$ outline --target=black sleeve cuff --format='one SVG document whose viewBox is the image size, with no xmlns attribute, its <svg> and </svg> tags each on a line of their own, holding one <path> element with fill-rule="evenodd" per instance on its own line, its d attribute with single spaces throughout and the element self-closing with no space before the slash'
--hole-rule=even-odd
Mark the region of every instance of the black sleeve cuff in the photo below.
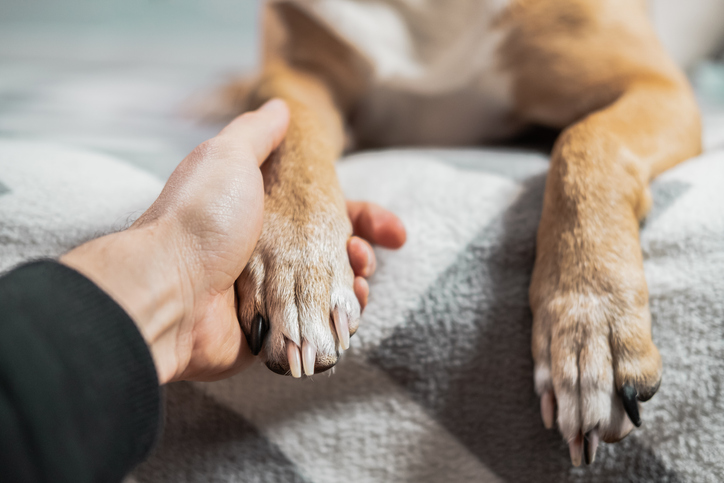
<svg viewBox="0 0 724 483">
<path fill-rule="evenodd" d="M 159 430 L 161 413 L 159 384 L 151 354 L 137 327 L 121 307 L 91 281 L 72 269 L 53 261 L 38 261 L 20 267 L 0 278 L 0 473 L 10 481 L 46 481 L 63 482 L 118 481 L 148 454 Z"/>
</svg>

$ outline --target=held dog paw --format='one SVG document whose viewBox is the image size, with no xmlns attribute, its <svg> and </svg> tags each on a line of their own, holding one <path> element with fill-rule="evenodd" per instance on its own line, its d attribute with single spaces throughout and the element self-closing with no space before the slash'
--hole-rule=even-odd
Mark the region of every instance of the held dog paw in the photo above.
<svg viewBox="0 0 724 483">
<path fill-rule="evenodd" d="M 269 369 L 279 374 L 289 374 L 298 379 L 303 373 L 308 376 L 328 370 L 338 362 L 341 352 L 348 348 L 350 337 L 359 328 L 360 306 L 353 290 L 354 275 L 348 259 L 346 244 L 352 230 L 346 213 L 317 213 L 308 217 L 306 223 L 300 223 L 291 216 L 266 212 L 262 235 L 252 256 L 237 284 L 240 323 L 253 354 L 260 356 Z"/>
<path fill-rule="evenodd" d="M 568 443 L 572 465 L 579 466 L 584 460 L 588 465 L 594 461 L 599 441 L 616 442 L 625 437 L 634 427 L 642 424 L 639 402 L 649 400 L 659 388 L 662 372 L 661 357 L 651 338 L 651 323 L 646 285 L 642 267 L 637 264 L 607 264 L 602 262 L 616 259 L 616 255 L 589 253 L 581 257 L 594 263 L 553 262 L 554 257 L 540 256 L 535 266 L 531 289 L 531 303 L 533 310 L 532 350 L 535 366 L 535 388 L 540 398 L 541 416 L 546 429 L 556 425 Z"/>
</svg>

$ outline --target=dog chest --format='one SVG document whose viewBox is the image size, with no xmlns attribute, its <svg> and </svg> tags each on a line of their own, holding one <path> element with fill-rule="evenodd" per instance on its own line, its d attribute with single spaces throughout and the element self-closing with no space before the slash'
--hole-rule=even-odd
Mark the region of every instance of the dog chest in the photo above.
<svg viewBox="0 0 724 483">
<path fill-rule="evenodd" d="M 511 80 L 498 66 L 497 51 L 506 31 L 494 23 L 510 0 L 457 0 L 453 2 L 438 0 L 283 0 L 301 8 L 310 16 L 356 50 L 372 66 L 372 83 L 354 117 L 352 126 L 359 139 L 372 144 L 460 144 L 480 142 L 509 135 L 518 125 L 509 115 L 512 107 Z"/>
</svg>

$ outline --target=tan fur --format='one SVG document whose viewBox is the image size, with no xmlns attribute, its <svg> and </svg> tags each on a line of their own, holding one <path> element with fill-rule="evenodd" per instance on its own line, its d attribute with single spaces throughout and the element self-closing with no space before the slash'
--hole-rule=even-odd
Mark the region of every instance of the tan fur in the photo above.
<svg viewBox="0 0 724 483">
<path fill-rule="evenodd" d="M 652 341 L 648 297 L 638 239 L 639 221 L 650 207 L 649 180 L 666 169 L 701 152 L 698 108 L 685 78 L 663 51 L 646 17 L 643 0 L 517 0 L 494 23 L 506 35 L 498 53 L 500 68 L 511 76 L 514 101 L 512 116 L 520 121 L 564 129 L 554 148 L 546 187 L 530 296 L 534 316 L 532 350 L 536 366 L 536 384 L 539 394 L 554 389 L 559 409 L 558 426 L 568 440 L 597 427 L 605 441 L 617 441 L 632 429 L 616 394 L 625 382 L 635 385 L 642 400 L 654 394 L 662 373 L 660 356 Z M 340 41 L 295 6 L 278 5 L 266 11 L 264 70 L 251 95 L 251 108 L 274 96 L 287 100 L 293 114 L 288 136 L 263 169 L 267 191 L 265 229 L 254 257 L 239 283 L 241 325 L 248 327 L 256 313 L 265 314 L 275 304 L 313 305 L 315 323 L 329 329 L 330 293 L 353 280 L 343 247 L 351 231 L 333 165 L 343 150 L 346 120 L 369 87 L 371 67 L 355 48 Z M 281 350 L 284 340 L 300 334 L 276 332 L 265 356 L 267 365 L 282 373 L 288 369 Z M 294 287 L 311 287 L 307 302 L 278 300 L 264 290 L 277 289 L 285 279 Z M 317 360 L 325 368 L 337 361 L 331 344 Z M 310 224 L 322 229 L 310 234 Z"/>
<path fill-rule="evenodd" d="M 312 340 L 317 348 L 316 373 L 334 366 L 338 358 L 334 330 L 331 326 L 330 313 L 336 306 L 346 306 L 350 319 L 350 333 L 356 332 L 360 309 L 352 291 L 353 275 L 347 259 L 346 243 L 352 232 L 343 197 L 334 170 L 334 163 L 341 155 L 345 139 L 344 127 L 340 105 L 350 103 L 355 89 L 347 89 L 348 72 L 359 72 L 359 66 L 345 65 L 343 46 L 331 44 L 329 35 L 313 27 L 301 12 L 283 9 L 266 11 L 265 63 L 263 72 L 247 99 L 247 106 L 252 109 L 273 97 L 283 98 L 291 110 L 291 121 L 285 140 L 262 167 L 266 192 L 264 229 L 254 254 L 238 283 L 240 298 L 240 319 L 243 326 L 248 328 L 258 313 L 271 321 L 271 330 L 263 357 L 274 372 L 286 373 L 289 369 L 284 350 L 285 340 L 291 340 L 301 347 L 304 339 Z M 288 42 L 288 33 L 306 28 L 303 45 Z M 315 66 L 319 62 L 330 64 L 329 70 Z M 319 52 L 317 56 L 305 57 L 307 51 Z M 324 77 L 317 71 L 330 73 Z"/>
<path fill-rule="evenodd" d="M 578 393 L 581 400 L 620 389 L 625 383 L 633 383 L 644 401 L 657 390 L 662 370 L 660 356 L 652 341 L 647 289 L 638 238 L 639 222 L 651 205 L 648 182 L 667 168 L 700 152 L 700 126 L 696 104 L 684 77 L 663 52 L 647 20 L 642 5 L 628 1 L 589 2 L 580 0 L 554 2 L 519 2 L 502 21 L 514 25 L 501 57 L 514 73 L 517 110 L 525 119 L 555 127 L 566 127 L 556 143 L 551 159 L 537 244 L 537 257 L 530 290 L 531 307 L 534 315 L 532 348 L 535 364 L 550 372 L 549 387 L 538 386 L 539 393 L 552 388 L 559 399 L 564 391 Z M 587 422 L 585 416 L 559 414 L 559 426 L 569 440 L 579 431 L 586 432 L 598 425 L 605 441 L 616 441 L 632 428 L 621 424 L 622 408 L 615 405 Z M 573 367 L 566 367 L 570 360 L 577 360 Z"/>
</svg>

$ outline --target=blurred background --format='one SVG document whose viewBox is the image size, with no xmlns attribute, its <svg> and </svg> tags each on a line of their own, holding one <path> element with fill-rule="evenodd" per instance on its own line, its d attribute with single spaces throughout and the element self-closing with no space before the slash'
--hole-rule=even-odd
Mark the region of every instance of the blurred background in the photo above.
<svg viewBox="0 0 724 483">
<path fill-rule="evenodd" d="M 219 126 L 195 122 L 186 112 L 192 98 L 205 94 L 231 77 L 256 65 L 259 1 L 249 0 L 0 0 L 0 137 L 32 138 L 89 148 L 116 155 L 165 178 L 193 147 L 218 131 Z"/>
<path fill-rule="evenodd" d="M 183 114 L 192 99 L 202 96 L 234 75 L 254 68 L 258 60 L 259 0 L 0 0 L 0 137 L 40 139 L 94 149 L 119 156 L 165 179 L 179 161 L 197 144 L 218 131 L 219 126 L 198 123 Z M 724 0 L 651 0 L 652 16 L 665 44 L 677 61 L 688 69 L 697 85 L 705 109 L 714 102 L 724 103 L 724 75 L 719 64 L 700 61 L 705 58 L 714 59 L 724 37 Z"/>
</svg>

